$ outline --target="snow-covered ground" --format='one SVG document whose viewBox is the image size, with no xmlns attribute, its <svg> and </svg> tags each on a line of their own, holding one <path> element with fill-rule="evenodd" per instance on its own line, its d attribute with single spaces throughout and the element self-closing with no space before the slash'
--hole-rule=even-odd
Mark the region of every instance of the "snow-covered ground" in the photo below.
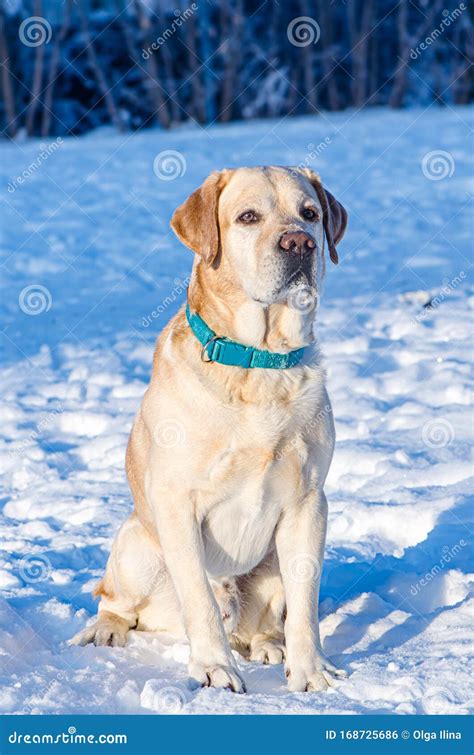
<svg viewBox="0 0 474 755">
<path fill-rule="evenodd" d="M 74 712 L 298 713 L 427 712 L 466 713 L 473 705 L 472 664 L 471 529 L 469 433 L 470 273 L 469 156 L 472 109 L 363 112 L 201 129 L 189 127 L 166 133 L 151 131 L 122 136 L 103 131 L 58 143 L 45 158 L 39 141 L 3 146 L 1 190 L 4 207 L 1 388 L 3 396 L 0 449 L 4 484 L 1 501 L 0 710 L 7 712 L 59 713 Z M 165 637 L 131 633 L 126 649 L 68 647 L 66 642 L 96 611 L 89 591 L 103 570 L 113 535 L 132 507 L 124 475 L 124 451 L 131 422 L 149 377 L 154 339 L 183 300 L 183 284 L 190 271 L 191 257 L 168 230 L 172 210 L 213 168 L 245 164 L 304 162 L 316 169 L 350 213 L 350 228 L 340 248 L 341 264 L 328 270 L 317 326 L 329 373 L 329 386 L 337 422 L 337 447 L 327 489 L 330 506 L 329 532 L 322 588 L 322 629 L 325 651 L 351 674 L 327 693 L 288 694 L 282 669 L 238 660 L 250 693 L 241 696 L 214 690 L 189 691 L 186 685 L 187 646 Z M 164 150 L 179 150 L 177 178 L 164 181 L 156 156 Z"/>
</svg>

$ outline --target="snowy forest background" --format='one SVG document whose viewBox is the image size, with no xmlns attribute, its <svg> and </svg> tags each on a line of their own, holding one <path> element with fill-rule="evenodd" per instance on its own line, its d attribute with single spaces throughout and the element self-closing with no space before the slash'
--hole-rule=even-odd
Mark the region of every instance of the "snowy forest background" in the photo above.
<svg viewBox="0 0 474 755">
<path fill-rule="evenodd" d="M 13 137 L 21 133 L 43 137 L 82 133 L 106 123 L 124 131 L 154 126 L 168 128 L 188 120 L 203 124 L 236 120 L 305 114 L 377 105 L 398 107 L 433 103 L 465 104 L 472 100 L 473 80 L 469 62 L 473 46 L 473 6 L 466 0 L 279 0 L 171 0 L 0 0 L 0 53 L 2 61 L 0 114 L 2 134 Z M 39 17 L 35 29 L 31 17 Z"/>
</svg>

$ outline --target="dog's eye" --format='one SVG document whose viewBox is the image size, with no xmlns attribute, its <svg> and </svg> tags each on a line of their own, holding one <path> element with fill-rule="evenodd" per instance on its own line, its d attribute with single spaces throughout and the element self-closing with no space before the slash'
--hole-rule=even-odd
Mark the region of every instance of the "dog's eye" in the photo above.
<svg viewBox="0 0 474 755">
<path fill-rule="evenodd" d="M 244 223 L 245 224 L 249 224 L 257 222 L 260 218 L 256 212 L 252 210 L 248 210 L 243 213 L 237 218 L 238 222 Z"/>
<path fill-rule="evenodd" d="M 301 216 L 305 219 L 311 221 L 315 221 L 320 220 L 320 214 L 315 210 L 313 208 L 307 207 L 308 208 L 303 208 L 301 212 Z"/>
</svg>

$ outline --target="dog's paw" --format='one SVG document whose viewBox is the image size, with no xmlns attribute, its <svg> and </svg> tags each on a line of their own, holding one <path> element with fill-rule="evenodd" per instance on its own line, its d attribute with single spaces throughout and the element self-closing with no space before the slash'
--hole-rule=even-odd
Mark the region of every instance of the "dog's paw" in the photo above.
<svg viewBox="0 0 474 755">
<path fill-rule="evenodd" d="M 254 642 L 251 643 L 250 656 L 250 660 L 260 662 L 264 664 L 281 664 L 285 658 L 285 648 L 284 644 L 275 640 L 266 639 Z"/>
<path fill-rule="evenodd" d="M 99 617 L 94 624 L 75 635 L 70 642 L 70 644 L 84 646 L 91 643 L 97 646 L 102 646 L 121 647 L 125 646 L 129 628 L 129 624 L 123 619 L 117 616 L 111 618 L 103 619 Z"/>
<path fill-rule="evenodd" d="M 194 662 L 190 662 L 188 668 L 189 675 L 192 681 L 201 686 L 206 686 L 220 688 L 225 688 L 237 693 L 241 693 L 246 692 L 245 684 L 238 671 L 234 666 L 226 665 L 206 665 Z"/>
<path fill-rule="evenodd" d="M 318 654 L 310 663 L 287 665 L 285 669 L 285 674 L 288 680 L 288 689 L 293 692 L 316 691 L 326 691 L 328 687 L 333 686 L 335 680 L 345 678 L 348 674 L 343 670 L 338 668 L 322 654 Z"/>
</svg>

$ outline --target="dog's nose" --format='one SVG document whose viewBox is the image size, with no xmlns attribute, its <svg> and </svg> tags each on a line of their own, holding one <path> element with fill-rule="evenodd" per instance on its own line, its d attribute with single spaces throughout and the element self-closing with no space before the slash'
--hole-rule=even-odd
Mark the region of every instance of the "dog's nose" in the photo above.
<svg viewBox="0 0 474 755">
<path fill-rule="evenodd" d="M 303 256 L 311 252 L 316 246 L 314 239 L 310 235 L 303 231 L 291 231 L 284 233 L 280 239 L 279 244 L 280 248 L 285 251 Z"/>
</svg>

